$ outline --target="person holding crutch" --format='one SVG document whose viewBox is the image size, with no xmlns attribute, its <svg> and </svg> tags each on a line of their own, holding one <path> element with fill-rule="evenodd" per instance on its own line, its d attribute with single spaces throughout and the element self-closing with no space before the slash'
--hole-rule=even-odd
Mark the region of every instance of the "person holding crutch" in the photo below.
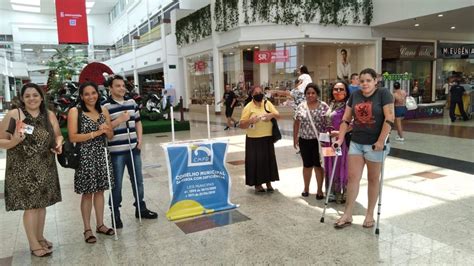
<svg viewBox="0 0 474 266">
<path fill-rule="evenodd" d="M 337 230 L 352 225 L 352 214 L 356 199 L 358 195 L 363 169 L 366 164 L 368 171 L 368 204 L 364 222 L 362 226 L 365 228 L 371 228 L 375 226 L 374 211 L 379 193 L 379 185 L 382 165 L 385 155 L 389 153 L 389 143 L 385 144 L 387 137 L 391 130 L 394 124 L 394 110 L 393 97 L 387 89 L 383 88 L 377 88 L 377 75 L 375 70 L 369 68 L 361 71 L 360 76 L 361 89 L 351 94 L 346 106 L 345 111 L 339 131 L 339 135 L 338 139 L 335 143 L 338 147 L 342 146 L 343 141 L 351 120 L 354 119 L 352 126 L 352 138 L 350 144 L 348 155 L 348 174 L 347 197 L 344 214 L 338 219 L 334 225 Z"/>
<path fill-rule="evenodd" d="M 125 98 L 126 89 L 124 77 L 117 75 L 113 75 L 107 82 L 111 95 L 103 105 L 109 112 L 112 120 L 111 124 L 114 132 L 114 136 L 108 145 L 111 155 L 115 185 L 112 192 L 112 196 L 116 228 L 123 228 L 123 224 L 120 215 L 120 210 L 122 199 L 121 193 L 123 176 L 126 165 L 131 180 L 133 195 L 135 199 L 135 218 L 154 219 L 158 218 L 158 214 L 148 209 L 144 200 L 144 193 L 141 154 L 143 131 L 138 106 L 134 100 Z M 112 208 L 111 198 L 108 205 Z"/>
</svg>

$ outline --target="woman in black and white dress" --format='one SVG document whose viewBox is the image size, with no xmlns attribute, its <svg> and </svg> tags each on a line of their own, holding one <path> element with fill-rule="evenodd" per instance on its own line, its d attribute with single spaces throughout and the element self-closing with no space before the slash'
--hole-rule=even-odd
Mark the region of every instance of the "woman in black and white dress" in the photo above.
<svg viewBox="0 0 474 266">
<path fill-rule="evenodd" d="M 97 85 L 91 82 L 86 82 L 80 86 L 79 90 L 80 98 L 80 105 L 81 111 L 77 108 L 73 108 L 69 111 L 68 118 L 68 125 L 69 139 L 71 142 L 80 143 L 80 162 L 79 166 L 76 170 L 74 178 L 74 189 L 76 193 L 82 194 L 81 203 L 81 210 L 84 226 L 84 238 L 86 243 L 95 243 L 97 239 L 92 232 L 90 222 L 92 206 L 94 206 L 97 224 L 96 232 L 107 235 L 114 235 L 113 229 L 106 227 L 103 222 L 104 210 L 104 198 L 103 191 L 109 189 L 107 173 L 107 167 L 112 171 L 112 166 L 109 153 L 107 153 L 109 165 L 107 166 L 104 150 L 106 146 L 106 138 L 111 139 L 113 135 L 108 109 L 102 108 L 98 100 L 99 94 Z M 80 128 L 78 128 L 78 119 L 80 119 Z"/>
</svg>

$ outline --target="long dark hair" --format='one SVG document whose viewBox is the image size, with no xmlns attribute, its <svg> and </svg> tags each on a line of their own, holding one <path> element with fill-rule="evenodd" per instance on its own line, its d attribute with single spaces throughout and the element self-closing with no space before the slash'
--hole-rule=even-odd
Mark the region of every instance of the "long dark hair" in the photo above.
<svg viewBox="0 0 474 266">
<path fill-rule="evenodd" d="M 303 74 L 309 74 L 308 68 L 304 65 L 301 65 L 299 69 L 300 69 L 300 73 Z"/>
<path fill-rule="evenodd" d="M 25 93 L 28 88 L 33 88 L 38 92 L 42 99 L 39 109 L 40 109 L 40 114 L 43 115 L 44 123 L 49 134 L 49 143 L 50 147 L 54 147 L 55 145 L 55 134 L 50 120 L 49 119 L 49 115 L 46 102 L 46 99 L 42 90 L 37 84 L 33 83 L 25 83 L 21 89 L 20 94 L 21 95 L 20 102 L 20 106 L 25 109 L 25 104 L 23 98 L 23 97 Z"/>
<path fill-rule="evenodd" d="M 99 90 L 97 84 L 96 84 L 93 82 L 88 81 L 83 83 L 82 83 L 79 88 L 79 95 L 83 97 L 84 89 L 89 86 L 93 87 L 98 95 L 99 97 Z M 79 102 L 81 107 L 84 111 L 85 112 L 89 112 L 89 111 L 82 97 L 80 97 Z M 98 96 L 98 98 L 94 106 L 98 113 L 102 113 L 102 110 L 100 102 Z"/>
<path fill-rule="evenodd" d="M 345 88 L 346 95 L 344 99 L 344 102 L 348 102 L 347 101 L 350 95 L 350 93 L 348 89 L 348 85 L 345 81 L 339 80 L 337 80 L 333 85 L 331 88 L 331 92 L 329 97 L 331 102 L 335 101 L 335 99 L 333 93 L 332 89 L 333 90 L 336 84 L 340 83 L 344 85 L 344 90 Z"/>
</svg>

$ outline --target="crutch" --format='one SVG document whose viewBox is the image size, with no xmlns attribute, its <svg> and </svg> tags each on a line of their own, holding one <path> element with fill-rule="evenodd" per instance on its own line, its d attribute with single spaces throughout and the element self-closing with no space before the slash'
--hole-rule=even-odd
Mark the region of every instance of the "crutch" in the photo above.
<svg viewBox="0 0 474 266">
<path fill-rule="evenodd" d="M 379 235 L 380 229 L 379 231 L 380 213 L 381 215 L 382 198 L 383 179 L 384 173 L 384 167 L 386 155 L 387 143 L 389 136 L 389 134 L 388 134 L 384 142 L 384 146 L 382 152 L 382 157 L 381 172 L 380 176 L 379 189 L 378 204 L 377 217 L 375 233 L 377 235 Z M 375 149 L 375 147 L 373 144 L 372 149 Z"/>
<path fill-rule="evenodd" d="M 135 166 L 133 153 L 131 143 L 130 130 L 129 125 L 129 121 L 126 121 L 126 125 L 128 138 L 129 148 L 132 165 L 132 169 L 135 187 L 136 197 L 138 211 L 139 217 L 139 221 L 140 225 L 142 223 L 141 216 L 140 199 L 140 195 L 139 195 L 137 183 L 135 171 Z"/>
<path fill-rule="evenodd" d="M 104 137 L 105 141 L 104 152 L 106 165 L 109 190 L 111 206 L 112 218 L 113 224 L 114 236 L 115 240 L 118 240 L 118 236 L 117 233 L 115 216 L 114 205 L 112 189 L 110 174 L 109 163 L 107 148 L 107 139 L 108 138 Z"/>
<path fill-rule="evenodd" d="M 324 223 L 325 214 L 328 204 L 329 199 L 329 195 L 331 192 L 333 182 L 335 174 L 336 167 L 336 163 L 337 165 L 339 155 L 342 153 L 341 148 L 335 142 L 334 147 L 336 150 L 335 158 L 333 163 L 332 171 L 329 183 L 328 192 L 325 201 L 325 203 L 321 219 L 320 220 L 321 223 Z"/>
</svg>

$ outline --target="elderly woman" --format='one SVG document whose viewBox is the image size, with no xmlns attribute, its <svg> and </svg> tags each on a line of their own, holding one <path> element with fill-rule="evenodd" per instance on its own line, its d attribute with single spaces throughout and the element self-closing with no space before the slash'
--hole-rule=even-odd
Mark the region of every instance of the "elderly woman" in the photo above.
<svg viewBox="0 0 474 266">
<path fill-rule="evenodd" d="M 319 200 L 325 198 L 322 190 L 324 176 L 321 162 L 320 145 L 318 139 L 319 132 L 324 132 L 326 125 L 326 118 L 325 116 L 329 108 L 328 105 L 320 100 L 321 91 L 317 85 L 313 83 L 309 83 L 306 87 L 304 93 L 306 100 L 299 105 L 295 113 L 293 131 L 293 139 L 295 149 L 300 149 L 301 155 L 303 162 L 303 169 L 304 189 L 301 195 L 304 197 L 309 197 L 309 187 L 313 170 L 315 172 L 317 183 L 317 190 L 316 199 Z"/>
<path fill-rule="evenodd" d="M 266 192 L 261 184 L 266 184 L 267 192 L 273 192 L 274 190 L 270 182 L 279 180 L 278 168 L 276 159 L 272 134 L 272 118 L 279 119 L 280 115 L 271 102 L 262 100 L 264 96 L 262 88 L 255 87 L 252 92 L 252 101 L 247 104 L 243 110 L 240 122 L 240 128 L 246 129 L 245 160 L 245 167 L 246 185 L 250 186 L 254 186 L 257 193 Z"/>
<path fill-rule="evenodd" d="M 58 122 L 54 114 L 46 109 L 45 99 L 42 91 L 38 85 L 29 82 L 21 88 L 20 108 L 9 111 L 2 121 L 0 133 L 0 147 L 8 150 L 5 177 L 5 203 L 7 211 L 24 210 L 23 222 L 32 255 L 40 257 L 51 255 L 53 244 L 44 238 L 44 231 L 46 212 L 46 207 L 53 205 L 61 200 L 61 195 L 55 156 L 62 152 L 62 144 L 63 138 L 60 132 Z M 9 128 L 10 120 L 16 124 L 16 128 Z"/>
<path fill-rule="evenodd" d="M 368 204 L 364 222 L 362 226 L 369 229 L 375 225 L 374 214 L 374 209 L 378 198 L 381 169 L 382 162 L 384 158 L 384 152 L 389 153 L 389 144 L 384 151 L 384 143 L 394 124 L 394 109 L 393 98 L 390 92 L 386 88 L 377 88 L 377 75 L 375 70 L 369 68 L 361 71 L 360 76 L 361 89 L 351 94 L 346 106 L 339 132 L 339 137 L 336 143 L 341 147 L 343 142 L 351 120 L 354 119 L 352 127 L 352 138 L 350 144 L 348 155 L 348 174 L 347 197 L 345 208 L 344 215 L 338 219 L 334 225 L 336 229 L 343 228 L 352 224 L 352 214 L 356 199 L 358 195 L 363 170 L 365 165 L 367 165 L 368 192 Z"/>
</svg>

